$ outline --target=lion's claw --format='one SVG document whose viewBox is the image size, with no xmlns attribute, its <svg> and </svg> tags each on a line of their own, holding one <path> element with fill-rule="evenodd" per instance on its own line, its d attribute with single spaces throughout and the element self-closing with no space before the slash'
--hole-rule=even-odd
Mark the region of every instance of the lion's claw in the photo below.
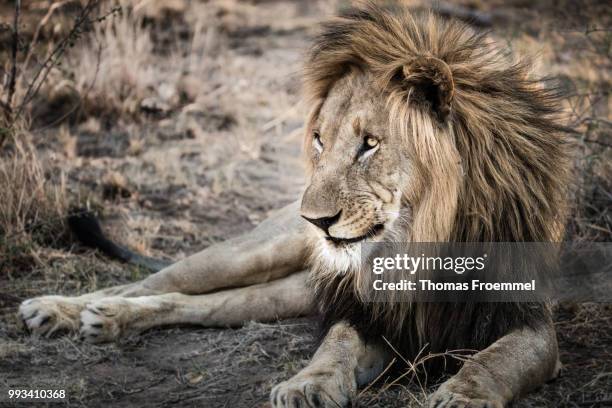
<svg viewBox="0 0 612 408">
<path fill-rule="evenodd" d="M 355 384 L 347 384 L 343 381 L 342 376 L 331 373 L 312 374 L 306 373 L 300 373 L 289 380 L 281 383 L 273 388 L 270 399 L 273 408 L 325 408 L 332 407 L 336 408 L 348 406 L 355 393 Z"/>
<path fill-rule="evenodd" d="M 34 334 L 48 337 L 59 331 L 76 331 L 78 324 L 78 318 L 82 305 L 79 301 L 69 298 L 61 296 L 45 296 L 26 300 L 20 306 L 18 312 L 18 316 L 23 323 L 26 330 Z"/>
</svg>

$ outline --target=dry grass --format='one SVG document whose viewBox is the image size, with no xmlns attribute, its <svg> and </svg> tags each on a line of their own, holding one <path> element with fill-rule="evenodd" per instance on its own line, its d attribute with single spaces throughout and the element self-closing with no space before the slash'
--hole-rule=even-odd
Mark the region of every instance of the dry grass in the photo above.
<svg viewBox="0 0 612 408">
<path fill-rule="evenodd" d="M 143 26 L 142 18 L 126 11 L 96 26 L 86 42 L 68 56 L 68 65 L 74 77 L 74 88 L 83 99 L 81 108 L 85 115 L 132 114 L 137 113 L 141 101 L 155 91 L 162 76 L 153 59 L 153 45 L 149 33 Z"/>
<path fill-rule="evenodd" d="M 65 177 L 61 174 L 54 181 L 46 174 L 38 155 L 26 134 L 22 131 L 17 135 L 15 143 L 11 146 L 10 151 L 3 154 L 3 159 L 0 163 L 0 229 L 0 270 L 22 269 L 31 264 L 39 246 L 54 247 L 67 237 L 64 219 L 67 210 Z"/>
<path fill-rule="evenodd" d="M 94 117 L 112 120 L 119 118 L 140 122 L 143 114 L 155 114 L 164 116 L 179 106 L 192 101 L 200 84 L 192 78 L 202 78 L 208 74 L 209 65 L 205 58 L 214 40 L 214 29 L 211 25 L 211 13 L 202 5 L 193 6 L 198 9 L 189 25 L 191 40 L 184 46 L 173 45 L 168 49 L 163 48 L 152 36 L 155 31 L 151 24 L 164 24 L 162 17 L 174 5 L 144 0 L 138 1 L 115 0 L 101 2 L 100 14 L 104 14 L 108 9 L 121 8 L 120 12 L 95 25 L 87 37 L 68 54 L 63 69 L 54 71 L 53 77 L 42 91 L 42 97 L 38 100 L 50 106 L 38 110 L 39 116 L 52 116 L 44 119 L 49 122 L 57 119 L 57 112 L 50 112 L 51 107 L 67 108 L 58 105 L 69 105 L 64 115 L 81 120 Z M 166 58 L 159 59 L 161 54 L 166 54 Z M 169 24 L 178 24 L 176 20 Z"/>
</svg>

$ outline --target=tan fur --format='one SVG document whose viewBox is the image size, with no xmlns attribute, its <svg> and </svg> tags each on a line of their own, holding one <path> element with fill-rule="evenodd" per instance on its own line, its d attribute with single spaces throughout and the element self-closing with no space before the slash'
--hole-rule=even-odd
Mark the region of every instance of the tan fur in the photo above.
<svg viewBox="0 0 612 408">
<path fill-rule="evenodd" d="M 308 407 L 339 407 L 348 406 L 354 399 L 358 385 L 362 385 L 374 379 L 377 374 L 384 368 L 389 356 L 379 344 L 365 344 L 353 328 L 346 324 L 338 323 L 328 333 L 307 367 L 294 377 L 274 387 L 271 393 L 271 402 L 274 407 L 299 407 L 301 403 L 306 403 Z"/>
<path fill-rule="evenodd" d="M 87 303 L 80 315 L 81 326 L 80 334 L 83 339 L 95 343 L 111 341 L 132 334 L 136 334 L 154 327 L 181 324 L 197 324 L 209 327 L 224 327 L 239 326 L 252 320 L 269 321 L 308 314 L 312 311 L 313 301 L 307 286 L 307 272 L 303 271 L 271 282 L 203 295 L 187 295 L 179 293 L 133 297 L 107 297 Z"/>
<path fill-rule="evenodd" d="M 306 275 L 303 271 L 310 248 L 306 244 L 311 234 L 298 214 L 298 203 L 294 203 L 277 212 L 250 233 L 210 247 L 138 282 L 106 289 L 76 297 L 44 296 L 23 301 L 18 313 L 26 328 L 34 334 L 49 336 L 57 332 L 78 330 L 83 339 L 92 342 L 111 341 L 127 334 L 133 334 L 157 326 L 185 323 L 209 326 L 235 326 L 251 320 L 268 320 L 312 314 L 311 290 L 306 285 Z"/>
</svg>

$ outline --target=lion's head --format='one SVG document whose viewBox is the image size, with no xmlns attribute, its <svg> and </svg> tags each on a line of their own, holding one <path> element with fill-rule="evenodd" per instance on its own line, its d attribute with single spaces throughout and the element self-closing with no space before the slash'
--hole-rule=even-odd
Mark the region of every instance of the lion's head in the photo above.
<svg viewBox="0 0 612 408">
<path fill-rule="evenodd" d="M 305 138 L 311 181 L 303 197 L 301 213 L 319 233 L 318 252 L 332 268 L 347 270 L 360 263 L 357 247 L 363 239 L 423 242 L 456 241 L 549 241 L 559 239 L 563 229 L 569 162 L 569 145 L 557 123 L 556 93 L 530 77 L 530 64 L 523 60 L 514 61 L 482 35 L 475 33 L 463 23 L 442 20 L 431 14 L 416 15 L 407 10 L 388 11 L 370 4 L 349 11 L 326 24 L 311 51 L 305 67 L 305 86 L 312 108 Z"/>
</svg>

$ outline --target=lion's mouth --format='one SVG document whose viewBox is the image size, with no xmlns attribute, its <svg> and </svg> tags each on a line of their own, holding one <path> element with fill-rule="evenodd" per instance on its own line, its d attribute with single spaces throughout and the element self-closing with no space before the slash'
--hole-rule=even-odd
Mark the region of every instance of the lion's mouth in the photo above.
<svg viewBox="0 0 612 408">
<path fill-rule="evenodd" d="M 384 229 L 384 224 L 377 224 L 372 227 L 363 235 L 357 237 L 351 238 L 338 238 L 327 235 L 326 238 L 327 240 L 337 246 L 346 245 L 359 242 L 364 240 L 368 238 L 374 238 L 379 235 Z"/>
</svg>

